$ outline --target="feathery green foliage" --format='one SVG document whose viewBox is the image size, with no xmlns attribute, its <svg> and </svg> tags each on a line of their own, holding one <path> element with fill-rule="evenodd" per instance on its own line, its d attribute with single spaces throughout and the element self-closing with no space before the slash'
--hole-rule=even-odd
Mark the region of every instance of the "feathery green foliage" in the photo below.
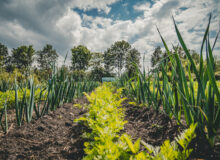
<svg viewBox="0 0 220 160">
<path fill-rule="evenodd" d="M 192 139 L 195 138 L 195 133 L 196 125 L 193 124 L 184 132 L 177 138 L 177 142 L 175 141 L 171 143 L 167 140 L 160 148 L 151 146 L 140 140 L 140 138 L 133 144 L 132 140 L 130 136 L 126 134 L 120 136 L 119 132 L 123 129 L 123 125 L 126 123 L 123 118 L 124 118 L 124 112 L 122 108 L 120 108 L 121 103 L 126 99 L 121 97 L 122 89 L 118 89 L 115 93 L 112 92 L 116 89 L 112 89 L 109 85 L 111 85 L 106 83 L 99 87 L 93 92 L 89 95 L 85 94 L 91 105 L 85 106 L 89 111 L 84 116 L 80 118 L 75 120 L 75 122 L 84 122 L 89 128 L 93 130 L 89 133 L 85 133 L 84 137 L 86 137 L 89 141 L 84 143 L 86 156 L 83 158 L 86 160 L 100 159 L 111 160 L 116 159 L 125 160 L 129 159 L 131 160 L 154 159 L 164 159 L 175 160 L 179 159 L 184 160 L 188 158 L 192 150 L 187 148 Z M 140 151 L 140 145 L 143 144 L 148 152 L 144 151 Z M 182 149 L 179 149 L 177 143 L 179 143 L 182 147 Z M 77 106 L 81 106 L 78 103 Z"/>
</svg>

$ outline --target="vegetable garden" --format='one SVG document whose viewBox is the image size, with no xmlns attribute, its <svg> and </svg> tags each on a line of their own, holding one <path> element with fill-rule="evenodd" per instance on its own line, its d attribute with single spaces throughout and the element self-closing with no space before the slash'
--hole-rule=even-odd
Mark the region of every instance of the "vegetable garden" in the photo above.
<svg viewBox="0 0 220 160">
<path fill-rule="evenodd" d="M 219 32 L 212 46 L 210 43 L 209 36 L 209 31 L 211 16 L 205 32 L 201 47 L 199 65 L 197 67 L 181 35 L 177 25 L 173 19 L 178 41 L 186 54 L 187 68 L 183 66 L 182 61 L 177 52 L 171 53 L 164 39 L 158 29 L 159 34 L 168 55 L 157 64 L 158 68 L 152 72 L 146 73 L 141 71 L 136 66 L 136 73 L 132 78 L 125 75 L 123 75 L 113 82 L 102 83 L 94 81 L 76 81 L 71 74 L 66 74 L 64 68 L 58 69 L 53 66 L 51 77 L 46 82 L 39 84 L 35 84 L 34 77 L 29 78 L 26 82 L 18 83 L 15 77 L 14 83 L 4 83 L 4 91 L 0 92 L 0 118 L 1 134 L 0 159 L 83 159 L 87 160 L 100 159 L 123 159 L 121 160 L 166 159 L 172 160 L 179 159 L 216 159 L 220 158 L 220 131 L 219 127 L 220 123 L 220 91 L 219 93 L 220 82 L 216 80 L 216 61 L 213 55 L 215 45 L 217 41 Z"/>
</svg>

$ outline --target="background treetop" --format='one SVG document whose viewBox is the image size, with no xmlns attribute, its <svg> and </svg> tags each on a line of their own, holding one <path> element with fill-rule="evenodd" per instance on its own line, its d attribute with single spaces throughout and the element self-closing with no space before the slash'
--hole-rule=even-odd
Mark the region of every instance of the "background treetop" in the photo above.
<svg viewBox="0 0 220 160">
<path fill-rule="evenodd" d="M 45 44 L 47 45 L 41 50 L 37 52 L 37 61 L 39 65 L 40 69 L 46 70 L 52 67 L 50 66 L 54 63 L 56 63 L 58 56 L 58 55 L 55 49 L 53 49 L 53 46 L 49 44 Z"/>
<path fill-rule="evenodd" d="M 72 53 L 72 69 L 75 70 L 86 70 L 88 68 L 89 64 L 89 60 L 90 60 L 92 56 L 91 53 L 87 47 L 82 45 L 79 45 L 71 49 Z"/>
</svg>

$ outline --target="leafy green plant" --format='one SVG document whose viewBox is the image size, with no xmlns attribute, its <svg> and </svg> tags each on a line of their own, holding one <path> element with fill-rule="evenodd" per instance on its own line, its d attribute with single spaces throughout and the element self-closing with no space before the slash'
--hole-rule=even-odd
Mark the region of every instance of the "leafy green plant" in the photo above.
<svg viewBox="0 0 220 160">
<path fill-rule="evenodd" d="M 126 134 L 120 136 L 119 132 L 123 129 L 123 125 L 127 122 L 123 121 L 124 115 L 123 109 L 119 107 L 124 99 L 125 98 L 120 99 L 122 93 L 122 89 L 118 89 L 117 92 L 111 93 L 114 91 L 109 84 L 104 84 L 96 89 L 96 90 L 89 95 L 85 94 L 90 103 L 87 107 L 88 111 L 84 116 L 79 118 L 74 121 L 77 122 L 82 122 L 89 127 L 92 131 L 84 135 L 89 141 L 84 143 L 85 147 L 85 152 L 87 155 L 83 158 L 87 160 L 98 159 L 119 159 L 125 160 L 129 159 L 131 160 L 154 159 L 167 159 L 171 160 L 180 159 L 184 160 L 187 159 L 192 151 L 192 149 L 188 149 L 188 146 L 192 139 L 195 138 L 195 130 L 197 125 L 192 124 L 189 128 L 178 137 L 171 144 L 169 140 L 165 141 L 163 145 L 159 147 L 154 147 L 144 142 L 139 139 L 133 144 L 132 140 L 130 136 Z M 143 144 L 148 152 L 144 151 L 140 151 L 140 146 Z M 181 148 L 179 150 L 178 143 Z M 80 106 L 78 103 L 76 106 Z"/>
<path fill-rule="evenodd" d="M 125 99 L 126 98 L 121 98 L 122 89 L 118 89 L 116 93 L 112 93 L 113 90 L 109 87 L 107 83 L 97 88 L 94 92 L 89 95 L 85 93 L 87 98 L 90 103 L 87 107 L 88 111 L 85 116 L 74 121 L 76 122 L 83 121 L 88 127 L 92 129 L 92 132 L 85 135 L 87 138 L 92 140 L 90 143 L 86 142 L 85 145 L 85 151 L 87 155 L 84 159 L 118 159 L 120 155 L 120 151 L 124 144 L 117 143 L 118 135 L 119 131 L 123 129 L 123 125 L 126 123 L 123 119 L 124 115 L 124 112 L 122 108 L 118 108 Z"/>
<path fill-rule="evenodd" d="M 131 138 L 126 134 L 122 135 L 122 139 L 121 140 L 125 142 L 128 146 L 128 153 L 130 153 L 130 159 L 135 160 L 149 159 L 154 160 L 184 160 L 188 159 L 192 151 L 193 150 L 188 148 L 189 145 L 192 140 L 192 139 L 196 137 L 195 131 L 197 124 L 191 124 L 189 128 L 182 132 L 181 135 L 176 138 L 176 141 L 171 142 L 167 140 L 159 147 L 154 147 L 144 142 L 139 139 L 133 144 Z M 140 151 L 140 147 L 141 143 L 145 148 L 148 152 L 144 151 Z M 181 148 L 178 147 L 180 146 Z"/>
</svg>

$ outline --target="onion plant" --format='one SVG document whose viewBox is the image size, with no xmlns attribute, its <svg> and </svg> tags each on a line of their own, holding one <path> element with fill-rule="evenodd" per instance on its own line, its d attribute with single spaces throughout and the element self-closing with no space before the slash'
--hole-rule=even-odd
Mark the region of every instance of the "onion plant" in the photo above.
<svg viewBox="0 0 220 160">
<path fill-rule="evenodd" d="M 181 123 L 181 115 L 184 115 L 187 125 L 190 126 L 190 124 L 197 123 L 200 134 L 205 135 L 212 147 L 214 146 L 218 128 L 220 123 L 220 95 L 215 76 L 216 64 L 213 56 L 213 52 L 219 33 L 216 36 L 213 46 L 211 46 L 209 36 L 209 31 L 211 19 L 211 14 L 209 20 L 202 42 L 200 53 L 200 60 L 198 69 L 181 35 L 177 25 L 173 17 L 175 29 L 179 42 L 185 53 L 188 66 L 184 67 L 178 53 L 176 48 L 173 53 L 171 53 L 164 39 L 158 29 L 158 31 L 168 56 L 162 59 L 158 64 L 158 68 L 151 72 L 147 75 L 139 70 L 139 74 L 134 78 L 125 82 L 121 80 L 116 83 L 120 84 L 124 87 L 126 95 L 131 97 L 139 103 L 147 104 L 157 110 L 162 106 L 164 112 L 171 117 L 175 117 L 178 123 Z M 203 56 L 203 52 L 205 49 L 205 59 Z M 170 67 L 167 66 L 169 62 Z M 195 74 L 195 80 L 193 77 Z"/>
<path fill-rule="evenodd" d="M 5 109 L 1 110 L 0 117 L 0 126 L 1 126 L 4 133 L 7 133 L 8 129 L 7 113 L 7 102 L 6 104 L 7 100 L 7 98 L 5 101 L 4 108 Z M 5 121 L 4 122 L 2 121 L 3 117 L 4 115 L 4 119 Z"/>
<path fill-rule="evenodd" d="M 32 118 L 33 114 L 33 110 L 35 113 L 37 118 L 39 118 L 45 114 L 47 114 L 50 110 L 54 110 L 58 107 L 67 102 L 72 102 L 72 100 L 76 97 L 82 96 L 84 91 L 85 92 L 89 92 L 91 91 L 98 86 L 98 82 L 75 82 L 73 78 L 65 73 L 63 67 L 59 70 L 56 69 L 55 65 L 53 65 L 53 72 L 51 77 L 48 81 L 46 86 L 45 87 L 41 86 L 37 87 L 34 83 L 34 82 L 32 77 L 28 82 L 27 80 L 25 87 L 19 88 L 15 79 L 15 88 L 14 86 L 15 94 L 15 103 L 16 117 L 17 123 L 20 127 L 25 119 L 28 122 L 30 122 Z M 38 95 L 36 97 L 35 94 L 36 91 L 38 91 Z M 19 90 L 23 90 L 20 93 Z M 22 96 L 18 95 L 22 93 Z M 21 97 L 23 98 L 18 98 Z"/>
<path fill-rule="evenodd" d="M 27 122 L 30 122 L 32 118 L 34 106 L 34 98 L 35 100 L 34 94 L 34 90 L 35 86 L 34 85 L 33 78 L 31 78 L 30 81 L 26 82 L 26 86 L 27 86 L 29 82 L 29 85 L 30 83 L 30 94 L 31 95 L 27 96 L 27 88 L 28 87 L 25 87 L 23 91 L 22 101 L 21 99 L 20 101 L 18 97 L 19 95 L 18 90 L 18 86 L 16 80 L 15 81 L 15 103 L 16 115 L 17 123 L 20 127 L 24 118 L 24 113 Z"/>
</svg>

